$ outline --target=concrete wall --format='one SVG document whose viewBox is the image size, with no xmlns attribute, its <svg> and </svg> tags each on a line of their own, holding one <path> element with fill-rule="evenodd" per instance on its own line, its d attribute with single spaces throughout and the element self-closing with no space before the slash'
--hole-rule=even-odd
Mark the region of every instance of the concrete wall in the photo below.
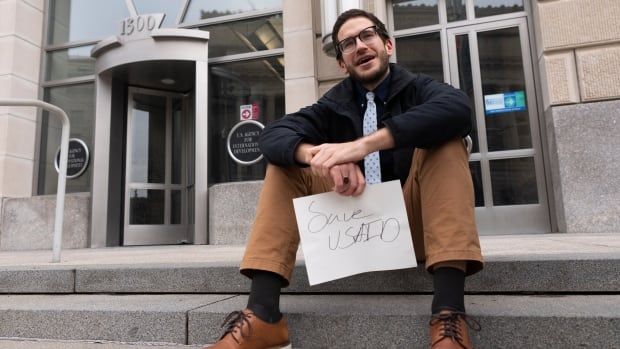
<svg viewBox="0 0 620 349">
<path fill-rule="evenodd" d="M 3 198 L 0 213 L 0 250 L 35 250 L 52 249 L 56 201 L 56 195 L 49 196 L 37 196 L 26 198 Z M 63 230 L 62 249 L 88 248 L 88 237 L 90 198 L 90 193 L 66 194 L 63 224 Z"/>
<path fill-rule="evenodd" d="M 553 192 L 551 196 L 555 202 L 558 227 L 561 232 L 620 232 L 620 186 L 618 149 L 620 129 L 620 102 L 608 100 L 620 100 L 620 0 L 532 0 L 537 47 L 537 60 L 541 74 L 541 80 Z"/>
<path fill-rule="evenodd" d="M 24 98 L 37 99 L 40 67 L 43 18 L 43 0 L 0 0 L 0 98 Z M 35 150 L 36 120 L 37 113 L 35 108 L 18 108 L 0 107 L 0 197 L 27 197 L 32 195 Z"/>
<path fill-rule="evenodd" d="M 247 182 L 242 182 L 218 184 L 209 187 L 209 231 L 208 244 L 219 245 L 227 245 L 244 244 L 251 229 L 256 212 L 256 206 L 260 192 L 262 187 L 263 181 L 251 181 Z"/>
</svg>

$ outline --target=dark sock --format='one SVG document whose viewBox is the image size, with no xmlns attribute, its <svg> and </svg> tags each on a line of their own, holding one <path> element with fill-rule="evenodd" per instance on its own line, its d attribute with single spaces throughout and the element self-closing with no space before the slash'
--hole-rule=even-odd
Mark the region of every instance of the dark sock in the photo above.
<svg viewBox="0 0 620 349">
<path fill-rule="evenodd" d="M 455 311 L 465 312 L 464 299 L 464 295 L 465 273 L 460 269 L 448 267 L 442 267 L 435 270 L 433 276 L 434 292 L 434 296 L 432 304 L 432 313 L 436 314 L 443 310 L 447 309 Z"/>
<path fill-rule="evenodd" d="M 283 283 L 282 277 L 280 275 L 267 271 L 255 270 L 252 275 L 251 291 L 249 296 L 247 308 L 253 311 L 258 318 L 269 323 L 277 323 L 282 317 L 279 307 L 280 293 Z"/>
</svg>

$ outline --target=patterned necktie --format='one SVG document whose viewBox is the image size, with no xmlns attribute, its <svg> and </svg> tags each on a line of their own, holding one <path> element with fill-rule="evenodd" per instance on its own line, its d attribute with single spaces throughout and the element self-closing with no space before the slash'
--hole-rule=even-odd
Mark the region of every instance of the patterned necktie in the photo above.
<svg viewBox="0 0 620 349">
<path fill-rule="evenodd" d="M 367 155 L 364 159 L 365 174 L 366 184 L 373 184 L 380 183 L 381 181 L 380 156 L 378 151 L 376 151 Z M 376 105 L 374 101 L 374 93 L 369 91 L 366 95 L 367 101 L 367 107 L 364 115 L 363 124 L 363 135 L 365 136 L 375 132 L 377 129 L 377 114 Z"/>
</svg>

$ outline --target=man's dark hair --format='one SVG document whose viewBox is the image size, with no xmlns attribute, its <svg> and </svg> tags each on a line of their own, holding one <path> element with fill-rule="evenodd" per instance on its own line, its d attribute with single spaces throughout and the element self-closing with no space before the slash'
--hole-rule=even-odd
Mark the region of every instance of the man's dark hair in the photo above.
<svg viewBox="0 0 620 349">
<path fill-rule="evenodd" d="M 373 14 L 369 12 L 359 9 L 351 9 L 342 13 L 337 19 L 333 27 L 332 34 L 332 41 L 336 53 L 336 57 L 338 61 L 342 61 L 342 54 L 339 50 L 337 46 L 338 42 L 338 33 L 343 24 L 347 21 L 352 18 L 359 17 L 363 17 L 367 18 L 372 21 L 376 28 L 377 32 L 384 42 L 389 39 L 389 35 L 387 30 L 384 24 Z"/>
</svg>

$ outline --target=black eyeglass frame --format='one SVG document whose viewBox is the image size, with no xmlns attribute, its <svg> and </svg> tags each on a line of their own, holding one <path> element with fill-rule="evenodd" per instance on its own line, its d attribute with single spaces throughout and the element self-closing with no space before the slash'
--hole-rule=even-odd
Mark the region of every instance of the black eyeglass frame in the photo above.
<svg viewBox="0 0 620 349">
<path fill-rule="evenodd" d="M 357 35 L 351 36 L 337 42 L 335 45 L 336 50 L 342 54 L 349 53 L 353 52 L 354 51 L 356 46 L 358 37 L 360 41 L 366 44 L 366 42 L 359 36 L 363 33 L 369 29 L 373 29 L 375 34 L 382 38 L 382 35 L 387 35 L 387 33 L 385 33 L 375 25 L 373 25 L 360 30 L 360 31 Z M 345 52 L 341 47 L 341 44 L 348 40 L 353 40 L 354 45 L 353 47 L 354 49 L 350 51 Z"/>
</svg>

